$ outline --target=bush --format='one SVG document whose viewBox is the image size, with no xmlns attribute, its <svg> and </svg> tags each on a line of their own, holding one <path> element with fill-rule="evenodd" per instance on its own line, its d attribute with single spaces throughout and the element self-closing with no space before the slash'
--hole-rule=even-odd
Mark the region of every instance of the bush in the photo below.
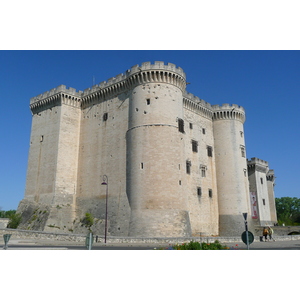
<svg viewBox="0 0 300 300">
<path fill-rule="evenodd" d="M 92 214 L 88 213 L 86 213 L 84 218 L 81 221 L 85 226 L 89 228 L 90 231 L 90 227 L 94 224 L 94 216 L 93 218 Z"/>
<path fill-rule="evenodd" d="M 7 229 L 8 228 L 16 229 L 19 225 L 21 222 L 22 218 L 21 214 L 16 213 L 9 216 L 9 221 L 7 225 Z"/>
<path fill-rule="evenodd" d="M 172 249 L 177 250 L 219 250 L 228 249 L 228 247 L 221 245 L 217 240 L 213 243 L 202 243 L 191 240 L 189 243 L 177 244 L 172 246 Z M 170 249 L 170 248 L 171 247 L 167 248 Z"/>
</svg>

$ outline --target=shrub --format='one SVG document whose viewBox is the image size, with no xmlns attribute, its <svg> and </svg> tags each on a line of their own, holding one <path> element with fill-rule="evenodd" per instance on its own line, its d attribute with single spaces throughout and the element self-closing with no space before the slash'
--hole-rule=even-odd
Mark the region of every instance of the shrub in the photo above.
<svg viewBox="0 0 300 300">
<path fill-rule="evenodd" d="M 220 250 L 227 249 L 228 247 L 221 245 L 217 240 L 213 243 L 202 243 L 191 240 L 189 243 L 177 244 L 172 246 L 173 249 L 178 250 Z"/>
<path fill-rule="evenodd" d="M 93 218 L 92 214 L 88 213 L 86 213 L 84 218 L 81 221 L 85 226 L 89 228 L 90 231 L 90 227 L 94 224 L 94 216 Z"/>
<path fill-rule="evenodd" d="M 8 228 L 16 229 L 19 225 L 21 222 L 22 218 L 21 214 L 17 213 L 13 214 L 9 216 L 9 221 L 7 225 L 7 229 Z"/>
</svg>

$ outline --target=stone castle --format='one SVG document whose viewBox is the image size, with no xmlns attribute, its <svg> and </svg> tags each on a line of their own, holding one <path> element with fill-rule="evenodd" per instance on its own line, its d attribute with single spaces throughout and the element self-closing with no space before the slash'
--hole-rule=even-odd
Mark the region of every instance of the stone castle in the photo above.
<svg viewBox="0 0 300 300">
<path fill-rule="evenodd" d="M 242 107 L 234 104 L 212 105 L 186 91 L 186 76 L 182 69 L 171 64 L 145 62 L 130 69 L 123 73 L 80 92 L 62 85 L 29 100 L 32 114 L 32 124 L 25 196 L 17 208 L 24 218 L 19 228 L 49 231 L 81 233 L 87 229 L 84 220 L 87 212 L 95 218 L 91 229 L 95 234 L 103 235 L 106 215 L 106 195 L 107 205 L 108 236 L 153 237 L 185 237 L 199 235 L 232 236 L 241 234 L 244 230 L 243 213 L 247 212 L 249 230 L 257 225 L 269 225 L 277 222 L 274 194 L 274 175 L 267 162 L 256 158 L 247 161 L 244 132 L 245 111 Z M 105 174 L 107 186 L 101 185 Z"/>
</svg>

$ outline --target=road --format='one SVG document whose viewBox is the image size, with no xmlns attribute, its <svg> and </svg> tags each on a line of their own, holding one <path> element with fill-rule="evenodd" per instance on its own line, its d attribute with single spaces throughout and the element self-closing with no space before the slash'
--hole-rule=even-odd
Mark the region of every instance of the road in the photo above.
<svg viewBox="0 0 300 300">
<path fill-rule="evenodd" d="M 83 243 L 67 242 L 57 241 L 25 240 L 13 240 L 8 243 L 8 250 L 87 250 Z M 249 246 L 249 250 L 300 250 L 300 240 L 294 240 L 290 241 L 282 241 L 260 242 L 254 242 Z M 94 243 L 92 249 L 93 250 L 153 250 L 156 248 L 163 248 L 164 245 L 146 245 L 124 244 L 106 244 Z M 238 243 L 223 243 L 227 246 L 232 250 L 246 250 L 247 246 L 241 241 Z M 0 250 L 2 250 L 4 246 L 3 241 L 0 245 Z M 166 248 L 169 245 L 165 245 Z"/>
</svg>

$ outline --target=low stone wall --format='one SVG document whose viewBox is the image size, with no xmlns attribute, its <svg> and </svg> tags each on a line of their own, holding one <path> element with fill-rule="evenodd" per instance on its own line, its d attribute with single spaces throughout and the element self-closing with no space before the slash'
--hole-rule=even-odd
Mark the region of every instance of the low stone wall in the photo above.
<svg viewBox="0 0 300 300">
<path fill-rule="evenodd" d="M 0 229 L 5 229 L 9 221 L 9 218 L 0 218 Z"/>
<path fill-rule="evenodd" d="M 141 237 L 137 238 L 129 237 L 113 237 L 109 236 L 107 239 L 107 244 L 154 244 L 161 245 L 169 244 L 186 243 L 192 240 L 196 241 L 207 242 L 211 243 L 217 240 L 222 243 L 241 242 L 241 236 L 229 237 L 221 237 L 217 236 L 213 237 L 201 237 L 201 241 L 199 237 L 181 237 L 175 238 L 171 237 L 159 238 L 147 238 Z M 0 235 L 8 234 L 12 234 L 12 239 L 24 239 L 43 240 L 56 241 L 77 242 L 84 243 L 86 239 L 86 235 L 80 234 L 73 234 L 53 233 L 38 231 L 33 231 L 13 229 L 0 229 Z M 279 241 L 300 240 L 300 235 L 287 235 L 279 236 L 275 234 L 274 238 Z M 98 236 L 97 241 L 99 243 L 104 243 L 104 236 Z M 254 241 L 260 241 L 259 236 L 256 236 Z M 93 237 L 96 239 L 96 236 Z"/>
</svg>

